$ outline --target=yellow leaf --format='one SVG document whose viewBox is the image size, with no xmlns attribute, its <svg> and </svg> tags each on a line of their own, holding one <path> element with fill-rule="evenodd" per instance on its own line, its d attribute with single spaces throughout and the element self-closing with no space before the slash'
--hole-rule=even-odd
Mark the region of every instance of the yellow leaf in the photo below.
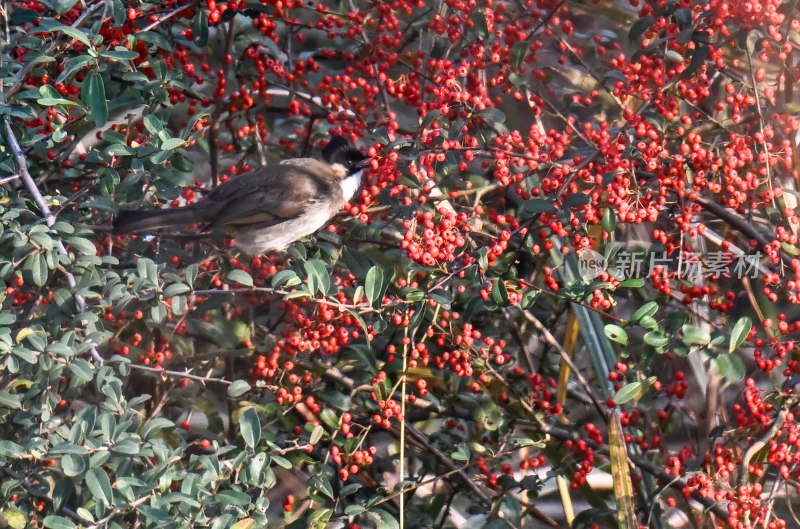
<svg viewBox="0 0 800 529">
<path fill-rule="evenodd" d="M 30 327 L 20 330 L 16 337 L 16 343 L 20 343 L 27 337 L 33 334 L 45 334 L 44 331 L 35 329 Z"/>
<path fill-rule="evenodd" d="M 7 510 L 0 513 L 0 519 L 4 520 L 5 524 L 12 529 L 24 529 L 27 525 L 27 523 L 24 514 L 19 510 L 13 507 L 12 507 Z"/>
<path fill-rule="evenodd" d="M 633 487 L 630 475 L 627 455 L 627 451 L 620 419 L 619 410 L 614 410 L 609 421 L 609 442 L 610 460 L 614 494 L 616 499 L 618 526 L 622 529 L 639 529 L 635 514 L 633 496 Z"/>
<path fill-rule="evenodd" d="M 230 528 L 233 529 L 252 529 L 256 524 L 255 520 L 251 518 L 247 518 L 239 521 Z"/>
</svg>

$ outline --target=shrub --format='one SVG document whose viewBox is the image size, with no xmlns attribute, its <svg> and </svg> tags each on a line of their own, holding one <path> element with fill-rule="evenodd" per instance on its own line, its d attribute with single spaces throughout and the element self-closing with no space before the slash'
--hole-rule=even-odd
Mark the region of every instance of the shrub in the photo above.
<svg viewBox="0 0 800 529">
<path fill-rule="evenodd" d="M 718 527 L 783 527 L 791 523 L 800 454 L 796 400 L 798 310 L 797 93 L 800 18 L 794 1 L 468 2 L 173 1 L 157 3 L 12 0 L 3 4 L 0 126 L 0 358 L 4 369 L 0 381 L 0 518 L 10 527 L 348 527 L 670 527 L 687 518 Z M 175 207 L 193 202 L 218 183 L 263 165 L 317 153 L 332 134 L 345 134 L 371 155 L 371 166 L 361 191 L 330 226 L 280 254 L 244 257 L 226 241 L 190 230 L 151 236 L 112 236 L 108 223 L 119 207 Z M 612 490 L 593 479 L 605 472 L 612 476 Z"/>
</svg>

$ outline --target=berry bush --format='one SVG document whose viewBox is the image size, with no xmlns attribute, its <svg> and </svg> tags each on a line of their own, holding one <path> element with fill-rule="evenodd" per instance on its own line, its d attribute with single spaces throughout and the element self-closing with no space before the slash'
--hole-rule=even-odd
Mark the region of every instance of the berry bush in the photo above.
<svg viewBox="0 0 800 529">
<path fill-rule="evenodd" d="M 228 0 L 1 0 L 0 35 L 0 525 L 15 528 L 233 527 L 390 528 L 796 528 L 800 474 L 800 347 L 800 248 L 798 244 L 800 17 L 797 0 Z M 245 256 L 225 240 L 194 231 L 118 237 L 108 228 L 119 207 L 175 207 L 192 203 L 222 181 L 286 158 L 316 155 L 332 133 L 348 136 L 371 158 L 357 197 L 323 230 L 279 254 Z"/>
</svg>

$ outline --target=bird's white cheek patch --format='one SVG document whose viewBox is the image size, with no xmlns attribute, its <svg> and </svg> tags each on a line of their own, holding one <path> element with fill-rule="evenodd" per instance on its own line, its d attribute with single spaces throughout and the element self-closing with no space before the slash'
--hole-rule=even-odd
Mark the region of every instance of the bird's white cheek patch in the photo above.
<svg viewBox="0 0 800 529">
<path fill-rule="evenodd" d="M 352 199 L 355 194 L 360 186 L 363 173 L 363 170 L 353 174 L 342 180 L 341 185 L 344 201 L 347 202 Z"/>
</svg>

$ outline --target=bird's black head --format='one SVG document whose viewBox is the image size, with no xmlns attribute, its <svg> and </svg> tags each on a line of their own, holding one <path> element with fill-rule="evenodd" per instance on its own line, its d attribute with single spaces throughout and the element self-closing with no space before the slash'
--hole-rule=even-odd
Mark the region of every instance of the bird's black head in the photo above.
<svg viewBox="0 0 800 529">
<path fill-rule="evenodd" d="M 322 152 L 323 159 L 330 164 L 340 164 L 346 168 L 349 174 L 353 174 L 365 168 L 368 158 L 357 149 L 343 136 L 337 135 L 332 137 Z"/>
</svg>

